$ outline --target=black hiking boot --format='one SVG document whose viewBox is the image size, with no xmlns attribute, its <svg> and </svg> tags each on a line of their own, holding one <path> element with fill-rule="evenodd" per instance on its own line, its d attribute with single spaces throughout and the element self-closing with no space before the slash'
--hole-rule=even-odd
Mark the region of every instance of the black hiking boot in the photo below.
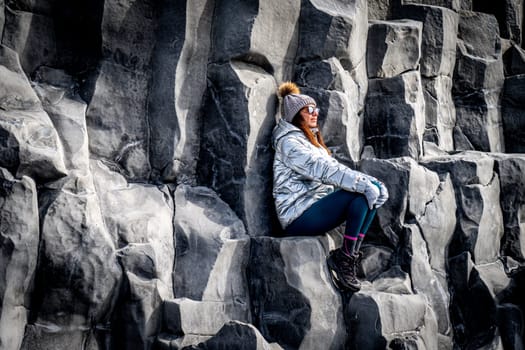
<svg viewBox="0 0 525 350">
<path fill-rule="evenodd" d="M 359 252 L 354 253 L 355 259 L 355 268 L 356 278 L 364 278 L 365 276 L 364 270 L 362 264 L 363 257 L 363 253 L 361 251 L 357 251 Z"/>
<path fill-rule="evenodd" d="M 327 263 L 333 284 L 340 290 L 344 291 L 348 290 L 354 292 L 359 291 L 361 287 L 361 284 L 356 276 L 356 256 L 348 256 L 340 249 L 336 249 L 330 253 L 327 259 Z"/>
</svg>

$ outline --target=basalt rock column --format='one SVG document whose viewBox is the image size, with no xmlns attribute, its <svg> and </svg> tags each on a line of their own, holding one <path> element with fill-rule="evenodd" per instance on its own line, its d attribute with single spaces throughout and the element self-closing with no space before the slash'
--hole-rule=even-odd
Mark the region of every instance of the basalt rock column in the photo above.
<svg viewBox="0 0 525 350">
<path fill-rule="evenodd" d="M 456 47 L 458 20 L 458 15 L 453 11 L 442 7 L 413 5 L 405 5 L 400 8 L 397 15 L 400 18 L 408 18 L 422 22 L 422 39 L 420 69 L 424 91 L 425 101 L 426 126 L 424 136 L 425 140 L 437 144 L 441 149 L 449 151 L 454 149 L 453 136 L 453 130 L 456 123 L 456 114 L 451 92 L 452 86 L 452 78 L 456 56 Z"/>
<path fill-rule="evenodd" d="M 299 43 L 296 60 L 295 79 L 303 88 L 303 92 L 313 96 L 321 109 L 319 121 L 326 143 L 333 151 L 335 157 L 347 163 L 360 159 L 364 142 L 363 127 L 363 113 L 368 82 L 366 72 L 367 1 L 359 0 L 350 2 L 338 1 L 329 2 L 314 0 L 303 2 L 299 24 Z"/>
<path fill-rule="evenodd" d="M 473 149 L 483 151 L 499 152 L 504 151 L 504 142 L 502 129 L 501 102 L 500 96 L 504 85 L 503 66 L 498 24 L 494 16 L 470 11 L 460 11 L 457 52 L 455 69 L 453 79 L 453 96 L 457 114 L 457 127 L 455 131 L 455 137 L 456 149 L 463 150 Z M 484 31 L 478 31 L 482 26 Z M 461 141 L 464 137 L 467 140 Z"/>
<path fill-rule="evenodd" d="M 103 58 L 99 61 L 97 69 L 89 78 L 90 84 L 84 88 L 83 95 L 88 102 L 87 117 L 90 155 L 94 158 L 104 160 L 114 170 L 131 179 L 148 179 L 150 175 L 149 148 L 147 112 L 147 100 L 151 70 L 151 58 L 155 41 L 156 9 L 153 3 L 147 0 L 134 2 L 104 1 L 101 29 Z"/>
<path fill-rule="evenodd" d="M 29 311 L 31 306 L 29 302 L 32 291 L 32 284 L 37 263 L 39 232 L 39 218 L 35 182 L 26 176 L 17 181 L 6 169 L 0 169 L 0 261 L 0 279 L 2 283 L 0 298 L 0 347 L 7 349 L 19 349 L 23 339 L 25 329 L 28 319 Z"/>
<path fill-rule="evenodd" d="M 418 68 L 420 58 L 421 36 L 422 26 L 420 22 L 408 20 L 396 21 L 372 21 L 369 26 L 369 31 L 367 53 L 367 66 L 369 81 L 364 129 L 366 144 L 371 146 L 376 157 L 383 158 L 406 156 L 418 159 L 423 151 L 422 146 L 425 121 L 425 105 L 420 74 Z"/>
</svg>

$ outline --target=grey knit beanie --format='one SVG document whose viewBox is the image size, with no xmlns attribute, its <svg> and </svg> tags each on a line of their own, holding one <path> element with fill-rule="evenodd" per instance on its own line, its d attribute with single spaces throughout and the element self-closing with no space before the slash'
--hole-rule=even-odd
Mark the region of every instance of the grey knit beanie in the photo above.
<svg viewBox="0 0 525 350">
<path fill-rule="evenodd" d="M 282 107 L 282 111 L 283 117 L 286 121 L 291 123 L 295 115 L 304 107 L 308 105 L 312 104 L 316 107 L 316 103 L 314 99 L 308 95 L 300 94 L 300 91 L 296 84 L 289 82 L 285 82 L 279 86 L 279 95 L 283 98 Z"/>
</svg>

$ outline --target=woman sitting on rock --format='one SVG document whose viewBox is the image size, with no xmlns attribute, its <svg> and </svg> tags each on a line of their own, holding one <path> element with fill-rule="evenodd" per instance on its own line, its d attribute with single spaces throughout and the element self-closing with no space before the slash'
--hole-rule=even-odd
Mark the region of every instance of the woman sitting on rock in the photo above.
<svg viewBox="0 0 525 350">
<path fill-rule="evenodd" d="M 278 93 L 282 98 L 282 115 L 273 132 L 273 145 L 275 152 L 273 167 L 273 194 L 279 219 L 286 236 L 301 236 L 320 235 L 346 222 L 342 247 L 329 253 L 327 262 L 333 282 L 339 289 L 354 291 L 360 290 L 360 283 L 356 276 L 356 262 L 358 258 L 360 245 L 370 225 L 378 207 L 384 204 L 388 197 L 388 192 L 384 184 L 373 177 L 351 169 L 343 165 L 332 157 L 322 138 L 317 122 L 319 113 L 315 100 L 311 97 L 300 93 L 299 88 L 293 83 L 287 82 L 280 85 Z"/>
</svg>

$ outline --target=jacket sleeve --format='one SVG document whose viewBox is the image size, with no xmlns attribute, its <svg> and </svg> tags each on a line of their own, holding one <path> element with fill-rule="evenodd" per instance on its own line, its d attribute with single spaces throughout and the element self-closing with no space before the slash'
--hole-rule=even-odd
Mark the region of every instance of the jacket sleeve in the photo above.
<svg viewBox="0 0 525 350">
<path fill-rule="evenodd" d="M 312 151 L 311 147 L 316 147 L 304 143 L 299 138 L 283 138 L 278 146 L 277 152 L 281 152 L 281 158 L 286 165 L 298 173 L 309 179 L 314 180 L 341 188 L 353 192 L 365 193 L 366 189 L 371 183 L 363 173 L 351 169 L 338 162 L 337 160 L 327 155 L 325 156 Z"/>
</svg>

